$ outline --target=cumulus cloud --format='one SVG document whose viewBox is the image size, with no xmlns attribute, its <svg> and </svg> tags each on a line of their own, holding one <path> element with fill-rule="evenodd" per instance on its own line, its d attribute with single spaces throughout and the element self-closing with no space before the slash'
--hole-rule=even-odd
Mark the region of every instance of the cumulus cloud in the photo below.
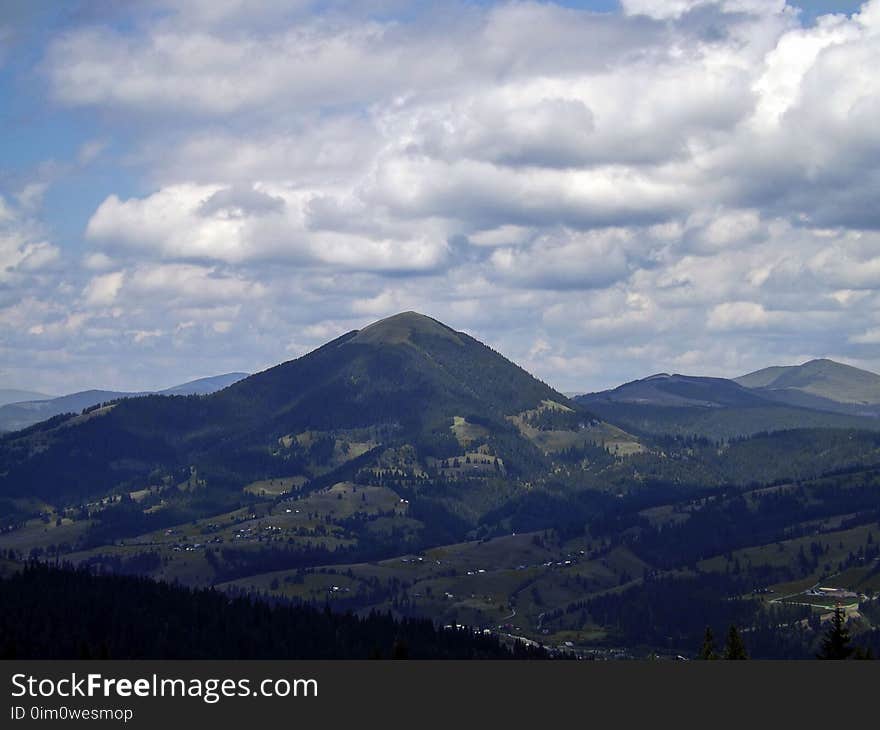
<svg viewBox="0 0 880 730">
<path fill-rule="evenodd" d="M 714 7 L 725 13 L 744 13 L 760 15 L 772 15 L 785 11 L 785 0 L 621 0 L 621 5 L 627 14 L 648 16 L 657 19 L 676 19 L 685 14 L 701 8 Z"/>
<path fill-rule="evenodd" d="M 81 144 L 77 153 L 77 162 L 82 166 L 88 165 L 98 159 L 108 146 L 107 140 L 101 139 L 92 139 Z"/>
<path fill-rule="evenodd" d="M 767 327 L 771 321 L 771 317 L 762 304 L 753 302 L 742 301 L 738 302 L 725 302 L 712 308 L 707 317 L 708 328 L 721 330 L 758 329 Z"/>
<path fill-rule="evenodd" d="M 86 303 L 93 306 L 105 306 L 113 303 L 117 296 L 122 286 L 125 274 L 121 271 L 97 276 L 91 279 L 85 288 L 83 292 Z"/>
<path fill-rule="evenodd" d="M 565 232 L 541 236 L 530 247 L 496 249 L 489 258 L 495 270 L 502 278 L 544 289 L 593 289 L 606 287 L 625 278 L 628 272 L 626 250 L 630 243 L 625 232 L 612 232 L 600 234 L 589 234 Z"/>
<path fill-rule="evenodd" d="M 225 273 L 209 267 L 183 264 L 140 265 L 130 273 L 128 287 L 130 292 L 141 300 L 160 297 L 167 303 L 171 302 L 177 305 L 213 304 L 234 302 L 262 297 L 266 288 L 260 283 L 249 280 L 239 275 Z"/>
<path fill-rule="evenodd" d="M 880 328 L 873 328 L 861 333 L 852 335 L 847 339 L 854 344 L 875 345 L 880 345 Z"/>
<path fill-rule="evenodd" d="M 156 254 L 165 259 L 196 259 L 238 263 L 253 260 L 281 259 L 299 263 L 331 265 L 360 270 L 401 271 L 432 269 L 440 263 L 446 252 L 446 241 L 414 232 L 411 236 L 357 235 L 345 230 L 309 230 L 307 217 L 310 195 L 297 190 L 273 188 L 271 193 L 256 189 L 240 189 L 183 184 L 166 187 L 147 197 L 122 200 L 113 195 L 104 201 L 89 221 L 86 232 L 87 237 L 111 250 L 120 247 Z"/>
<path fill-rule="evenodd" d="M 66 35 L 53 43 L 48 60 L 53 91 L 60 101 L 73 104 L 102 104 L 149 109 L 172 104 L 195 114 L 221 115 L 259 104 L 273 103 L 280 91 L 311 104 L 368 102 L 373 94 L 387 89 L 388 81 L 401 70 L 401 50 L 384 42 L 389 28 L 375 22 L 339 27 L 317 22 L 303 24 L 260 38 L 226 36 L 190 29 L 181 31 L 165 25 L 154 28 L 144 36 L 136 37 L 103 28 L 90 28 Z M 437 69 L 445 67 L 442 48 L 432 52 Z"/>
<path fill-rule="evenodd" d="M 24 202 L 17 208 L 0 195 L 0 285 L 5 284 L 22 283 L 58 259 L 59 251 L 57 246 L 43 238 L 43 229 L 37 222 L 26 215 L 26 211 L 29 207 L 28 188 L 24 190 Z"/>
<path fill-rule="evenodd" d="M 72 24 L 50 37 L 41 65 L 53 104 L 102 118 L 107 127 L 81 140 L 75 154 L 80 169 L 114 160 L 138 180 L 96 188 L 75 267 L 49 278 L 63 252 L 36 218 L 45 189 L 19 187 L 0 201 L 0 288 L 0 319 L 31 333 L 34 363 L 44 342 L 66 343 L 72 369 L 103 347 L 119 356 L 132 346 L 189 357 L 208 352 L 235 369 L 252 369 L 304 351 L 341 332 L 402 309 L 419 309 L 469 330 L 567 390 L 583 390 L 667 368 L 726 374 L 823 354 L 879 368 L 880 226 L 880 80 L 880 0 L 870 0 L 855 14 L 824 15 L 808 25 L 782 0 L 622 0 L 620 11 L 602 13 L 539 2 L 463 3 L 402 13 L 393 3 L 164 3 L 142 5 L 124 30 L 110 24 Z M 135 142 L 121 151 L 113 125 L 120 125 Z M 250 354 L 247 364 L 236 359 L 231 341 Z"/>
<path fill-rule="evenodd" d="M 198 214 L 208 217 L 217 216 L 230 218 L 243 218 L 253 216 L 260 216 L 283 211 L 285 204 L 284 198 L 271 195 L 252 187 L 229 187 L 216 192 L 202 202 L 197 210 Z"/>
</svg>

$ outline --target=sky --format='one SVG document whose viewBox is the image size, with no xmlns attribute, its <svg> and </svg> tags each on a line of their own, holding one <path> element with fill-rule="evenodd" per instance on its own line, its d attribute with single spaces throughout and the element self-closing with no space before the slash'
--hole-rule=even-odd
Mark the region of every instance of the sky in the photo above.
<svg viewBox="0 0 880 730">
<path fill-rule="evenodd" d="M 333 337 L 399 311 L 417 310 L 474 335 L 562 391 L 592 391 L 661 371 L 731 377 L 763 367 L 828 357 L 880 372 L 880 2 L 753 0 L 613 0 L 542 2 L 335 0 L 70 1 L 5 0 L 0 6 L 0 386 L 59 394 L 87 388 L 152 389 L 227 371 L 254 372 L 306 353 Z"/>
</svg>

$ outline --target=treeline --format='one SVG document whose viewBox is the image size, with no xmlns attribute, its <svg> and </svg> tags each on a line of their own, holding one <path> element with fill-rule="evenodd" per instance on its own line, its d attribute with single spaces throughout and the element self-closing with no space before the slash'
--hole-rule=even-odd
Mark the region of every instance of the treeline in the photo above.
<svg viewBox="0 0 880 730">
<path fill-rule="evenodd" d="M 579 411 L 546 408 L 529 414 L 524 419 L 528 425 L 542 431 L 558 430 L 563 431 L 577 431 L 583 429 L 592 419 Z"/>
<path fill-rule="evenodd" d="M 662 647 L 670 653 L 687 655 L 699 644 L 707 625 L 716 627 L 720 635 L 722 628 L 733 625 L 750 627 L 746 635 L 750 655 L 755 658 L 798 659 L 811 657 L 811 648 L 815 640 L 817 625 L 810 626 L 811 610 L 803 606 L 777 606 L 763 610 L 760 602 L 751 598 L 735 597 L 749 592 L 749 581 L 722 574 L 699 574 L 694 576 L 653 578 L 648 576 L 643 583 L 618 593 L 608 593 L 568 606 L 565 613 L 576 617 L 580 623 L 587 618 L 609 628 L 615 640 L 622 641 L 631 646 Z M 802 627 L 801 620 L 809 624 Z"/>
<path fill-rule="evenodd" d="M 872 469 L 863 472 L 830 477 L 762 492 L 750 492 L 741 488 L 728 488 L 711 495 L 703 495 L 676 504 L 675 511 L 683 516 L 683 520 L 654 525 L 631 509 L 606 514 L 592 521 L 589 528 L 593 535 L 603 536 L 614 544 L 625 544 L 654 567 L 665 569 L 694 565 L 700 560 L 718 555 L 730 555 L 733 551 L 751 546 L 770 544 L 815 534 L 817 521 L 841 515 L 851 516 L 835 526 L 835 530 L 876 523 L 880 532 L 880 510 L 877 506 L 877 489 L 880 484 L 880 473 Z M 778 581 L 796 578 L 809 571 L 795 562 L 773 579 Z"/>
<path fill-rule="evenodd" d="M 661 438 L 656 441 L 664 455 L 662 459 L 649 452 L 633 457 L 630 461 L 643 477 L 687 484 L 696 481 L 705 484 L 753 486 L 768 485 L 785 481 L 799 481 L 817 478 L 824 475 L 880 465 L 880 432 L 848 429 L 820 428 L 799 428 L 732 439 L 725 443 L 695 438 Z"/>
<path fill-rule="evenodd" d="M 439 629 L 428 619 L 395 619 L 388 614 L 372 613 L 365 618 L 304 605 L 265 601 L 244 596 L 231 596 L 212 590 L 194 590 L 138 577 L 95 574 L 83 569 L 59 568 L 33 563 L 0 581 L 0 659 L 363 659 L 372 658 L 473 659 L 547 658 L 545 651 L 516 644 L 511 649 L 495 637 L 462 630 Z"/>
</svg>

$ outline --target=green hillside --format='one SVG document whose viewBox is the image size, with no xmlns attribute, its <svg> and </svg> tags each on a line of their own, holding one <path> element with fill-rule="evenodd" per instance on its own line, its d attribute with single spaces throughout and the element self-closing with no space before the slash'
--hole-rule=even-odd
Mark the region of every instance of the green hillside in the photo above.
<svg viewBox="0 0 880 730">
<path fill-rule="evenodd" d="M 147 397 L 100 405 L 0 437 L 0 574 L 14 573 L 23 561 L 66 562 L 102 574 L 135 575 L 197 589 L 209 587 L 232 594 L 269 595 L 292 604 L 317 604 L 367 617 L 378 610 L 400 621 L 429 619 L 442 625 L 471 625 L 507 643 L 518 637 L 588 656 L 694 655 L 707 624 L 722 633 L 732 623 L 742 627 L 752 656 L 811 656 L 821 636 L 822 612 L 829 599 L 816 585 L 845 593 L 862 645 L 880 645 L 880 610 L 872 597 L 880 590 L 880 502 L 880 420 L 789 405 L 729 380 L 664 374 L 571 401 L 472 337 L 416 313 L 404 313 L 335 339 L 312 353 L 257 374 L 209 396 Z"/>
<path fill-rule="evenodd" d="M 508 418 L 549 403 L 568 404 L 569 400 L 483 344 L 432 319 L 409 312 L 378 322 L 359 332 L 351 332 L 302 357 L 247 378 L 215 394 L 203 397 L 147 397 L 117 401 L 73 417 L 61 416 L 0 439 L 0 495 L 20 497 L 63 497 L 80 500 L 115 489 L 130 491 L 178 483 L 194 469 L 208 486 L 236 490 L 261 479 L 289 477 L 309 482 L 364 457 L 367 452 L 408 444 L 415 451 L 412 464 L 385 464 L 425 474 L 432 460 L 460 457 L 465 462 L 468 452 L 452 428 L 456 418 L 480 425 L 481 439 L 467 447 L 513 467 L 535 449 Z"/>
</svg>

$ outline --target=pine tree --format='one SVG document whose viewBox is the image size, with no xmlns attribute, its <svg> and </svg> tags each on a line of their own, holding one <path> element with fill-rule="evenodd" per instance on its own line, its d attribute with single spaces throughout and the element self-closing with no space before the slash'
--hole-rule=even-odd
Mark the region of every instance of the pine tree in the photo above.
<svg viewBox="0 0 880 730">
<path fill-rule="evenodd" d="M 837 606 L 829 629 L 826 634 L 822 644 L 822 651 L 817 656 L 817 658 L 827 660 L 840 660 L 847 659 L 852 655 L 855 650 L 850 644 L 850 635 L 844 621 L 843 613 L 838 605 Z"/>
<path fill-rule="evenodd" d="M 716 660 L 719 658 L 715 646 L 714 636 L 711 628 L 707 626 L 705 631 L 704 640 L 699 656 L 699 659 L 704 660 Z"/>
<path fill-rule="evenodd" d="M 724 660 L 744 660 L 748 659 L 748 655 L 745 646 L 735 625 L 731 625 L 728 633 L 724 656 Z"/>
</svg>

